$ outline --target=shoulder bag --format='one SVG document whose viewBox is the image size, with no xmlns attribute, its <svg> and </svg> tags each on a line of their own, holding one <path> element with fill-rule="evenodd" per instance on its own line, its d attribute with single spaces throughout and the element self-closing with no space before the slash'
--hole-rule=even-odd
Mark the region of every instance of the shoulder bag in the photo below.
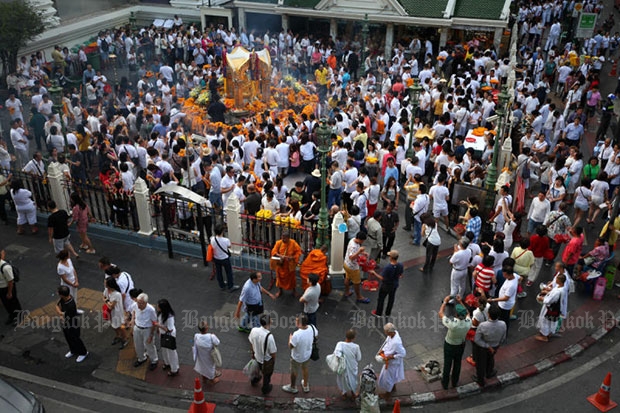
<svg viewBox="0 0 620 413">
<path fill-rule="evenodd" d="M 221 368 L 222 366 L 222 357 L 220 352 L 217 346 L 214 344 L 213 339 L 213 334 L 210 335 L 212 346 L 212 348 L 210 354 L 214 364 L 216 368 Z"/>
<path fill-rule="evenodd" d="M 312 352 L 311 353 L 310 359 L 314 361 L 319 360 L 320 358 L 319 350 L 317 341 L 316 332 L 314 327 L 311 323 L 310 327 L 312 328 L 313 334 Z"/>
<path fill-rule="evenodd" d="M 263 375 L 269 375 L 273 374 L 275 364 L 275 360 L 276 359 L 272 358 L 269 360 L 265 360 L 266 352 L 267 352 L 268 342 L 269 337 L 272 333 L 270 332 L 266 335 L 264 345 L 263 359 L 262 366 L 262 371 Z"/>
<path fill-rule="evenodd" d="M 176 339 L 173 335 L 168 332 L 165 333 L 160 335 L 160 344 L 162 348 L 164 348 L 172 350 L 176 350 L 177 346 L 176 343 Z"/>
</svg>

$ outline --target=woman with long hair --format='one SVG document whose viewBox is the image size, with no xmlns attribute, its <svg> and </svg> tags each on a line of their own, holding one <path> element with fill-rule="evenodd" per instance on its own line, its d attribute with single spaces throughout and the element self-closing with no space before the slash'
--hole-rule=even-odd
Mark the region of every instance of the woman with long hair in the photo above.
<svg viewBox="0 0 620 413">
<path fill-rule="evenodd" d="M 122 295 L 119 287 L 114 277 L 107 277 L 104 283 L 105 288 L 103 294 L 104 303 L 107 307 L 110 313 L 110 324 L 115 333 L 115 337 L 111 344 L 114 345 L 121 343 L 121 349 L 125 348 L 128 343 L 127 334 L 123 327 L 123 323 L 125 318 Z"/>
<path fill-rule="evenodd" d="M 88 223 L 93 218 L 89 207 L 83 200 L 77 192 L 73 192 L 70 197 L 72 209 L 72 217 L 77 226 L 77 230 L 81 240 L 80 249 L 85 249 L 87 254 L 95 254 L 96 252 L 87 234 Z"/>
<path fill-rule="evenodd" d="M 162 299 L 158 301 L 157 308 L 158 320 L 157 327 L 165 334 L 169 334 L 176 338 L 175 317 L 174 319 L 175 314 L 167 299 Z M 177 350 L 161 347 L 163 362 L 164 362 L 163 369 L 168 370 L 168 376 L 176 376 L 179 372 L 179 364 Z"/>
</svg>

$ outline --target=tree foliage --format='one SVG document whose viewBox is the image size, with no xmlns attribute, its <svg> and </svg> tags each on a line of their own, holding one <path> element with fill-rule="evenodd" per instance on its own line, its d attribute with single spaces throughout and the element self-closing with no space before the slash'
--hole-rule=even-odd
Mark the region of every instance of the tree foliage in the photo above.
<svg viewBox="0 0 620 413">
<path fill-rule="evenodd" d="M 41 15 L 29 2 L 22 0 L 0 1 L 0 58 L 2 62 L 3 70 L 3 74 L 2 79 L 4 80 L 8 74 L 16 71 L 17 65 L 17 58 L 19 50 L 26 45 L 38 35 L 45 31 L 45 25 Z"/>
</svg>

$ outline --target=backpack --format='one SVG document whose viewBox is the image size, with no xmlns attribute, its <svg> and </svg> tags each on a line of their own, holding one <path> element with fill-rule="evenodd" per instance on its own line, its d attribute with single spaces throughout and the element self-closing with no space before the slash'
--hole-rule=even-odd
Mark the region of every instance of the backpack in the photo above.
<svg viewBox="0 0 620 413">
<path fill-rule="evenodd" d="M 20 273 L 19 269 L 15 266 L 9 263 L 10 262 L 5 262 L 0 268 L 0 272 L 3 276 L 5 266 L 11 266 L 13 274 L 13 281 L 15 282 L 19 282 L 20 280 Z"/>
<path fill-rule="evenodd" d="M 106 53 L 109 52 L 109 45 L 106 39 L 105 38 L 101 40 L 101 42 L 100 46 L 102 51 Z"/>
<path fill-rule="evenodd" d="M 526 160 L 523 166 L 523 168 L 521 172 L 521 175 L 522 179 L 529 179 L 531 175 L 531 172 L 529 166 L 529 160 Z"/>
</svg>

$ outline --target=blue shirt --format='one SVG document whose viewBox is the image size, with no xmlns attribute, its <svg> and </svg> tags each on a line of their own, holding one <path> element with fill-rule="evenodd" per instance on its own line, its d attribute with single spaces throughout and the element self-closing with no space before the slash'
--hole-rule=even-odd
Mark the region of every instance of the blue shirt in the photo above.
<svg viewBox="0 0 620 413">
<path fill-rule="evenodd" d="M 582 125 L 580 124 L 576 126 L 574 123 L 570 123 L 565 129 L 566 135 L 566 139 L 570 141 L 578 141 L 584 133 L 584 129 Z"/>
<path fill-rule="evenodd" d="M 215 164 L 210 174 L 211 190 L 211 192 L 216 193 L 221 193 L 221 181 L 222 179 L 221 174 L 219 168 Z"/>
<path fill-rule="evenodd" d="M 399 178 L 398 173 L 398 168 L 395 166 L 391 168 L 390 167 L 386 167 L 385 172 L 384 182 L 384 186 L 386 185 L 388 180 L 390 177 L 394 177 L 397 183 Z"/>
<path fill-rule="evenodd" d="M 383 282 L 382 283 L 389 287 L 394 287 L 394 288 L 398 287 L 399 283 L 399 279 L 403 272 L 403 264 L 399 263 L 395 264 L 389 264 L 384 267 L 382 271 Z"/>
<path fill-rule="evenodd" d="M 466 232 L 469 231 L 473 232 L 474 236 L 473 243 L 478 243 L 478 238 L 481 231 L 481 222 L 482 224 L 481 217 L 477 216 L 475 217 L 470 219 L 467 224 L 466 228 Z"/>
<path fill-rule="evenodd" d="M 261 284 L 252 282 L 252 280 L 248 279 L 243 286 L 239 301 L 243 302 L 244 309 L 248 305 L 256 305 L 262 303 L 261 288 Z"/>
</svg>

